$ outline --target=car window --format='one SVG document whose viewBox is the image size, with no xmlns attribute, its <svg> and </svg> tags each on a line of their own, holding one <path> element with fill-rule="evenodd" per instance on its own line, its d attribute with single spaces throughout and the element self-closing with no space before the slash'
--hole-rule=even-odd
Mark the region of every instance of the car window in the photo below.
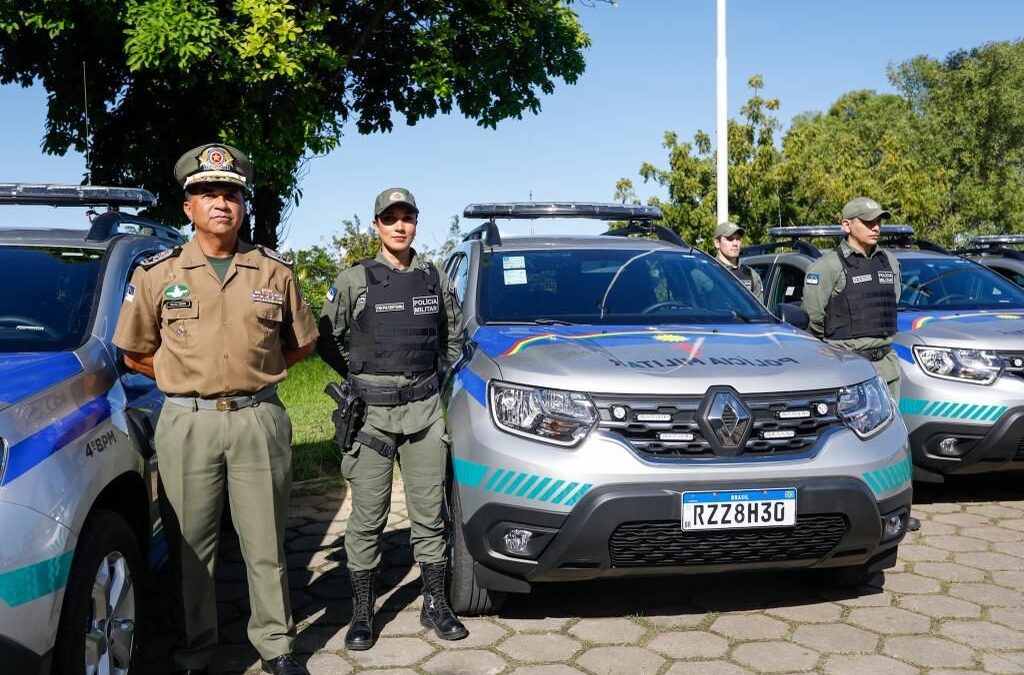
<svg viewBox="0 0 1024 675">
<path fill-rule="evenodd" d="M 89 332 L 93 307 L 97 295 L 103 251 L 85 248 L 0 246 L 0 283 L 6 291 L 0 312 L 0 352 L 47 351 L 64 351 L 76 348 L 84 342 Z"/>
<path fill-rule="evenodd" d="M 674 248 L 659 249 L 603 249 L 504 251 L 484 254 L 479 272 L 481 318 L 486 322 L 531 322 L 537 319 L 584 323 L 627 324 L 714 323 L 772 319 L 729 272 L 706 256 L 684 252 Z"/>
<path fill-rule="evenodd" d="M 1024 287 L 1024 275 L 1009 268 L 989 267 L 1005 278 L 1018 286 Z"/>
<path fill-rule="evenodd" d="M 960 258 L 937 258 L 904 258 L 900 260 L 902 290 L 899 306 L 906 309 L 940 308 L 945 309 L 976 309 L 1014 307 L 1024 307 L 1024 290 L 988 268 Z"/>
<path fill-rule="evenodd" d="M 763 263 L 759 264 L 748 265 L 761 277 L 762 281 L 766 281 L 768 277 L 768 273 L 770 266 L 768 263 Z"/>
<path fill-rule="evenodd" d="M 781 303 L 798 303 L 802 301 L 804 278 L 805 274 L 803 270 L 793 265 L 781 263 L 778 266 L 778 273 L 771 292 L 771 297 L 768 307 L 775 308 Z"/>
<path fill-rule="evenodd" d="M 468 280 L 469 268 L 466 255 L 459 255 L 453 263 L 453 269 L 450 275 L 452 285 L 452 289 L 460 306 L 464 301 Z"/>
</svg>

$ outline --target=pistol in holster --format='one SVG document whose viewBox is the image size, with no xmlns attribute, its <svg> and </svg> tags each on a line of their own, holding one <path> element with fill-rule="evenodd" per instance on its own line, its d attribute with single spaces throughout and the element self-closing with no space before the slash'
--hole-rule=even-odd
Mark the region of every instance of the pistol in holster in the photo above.
<svg viewBox="0 0 1024 675">
<path fill-rule="evenodd" d="M 325 392 L 336 402 L 337 407 L 332 413 L 332 421 L 335 427 L 335 441 L 344 454 L 350 452 L 364 422 L 366 413 L 366 403 L 353 392 L 349 384 L 342 385 L 335 382 L 329 382 L 325 388 Z"/>
</svg>

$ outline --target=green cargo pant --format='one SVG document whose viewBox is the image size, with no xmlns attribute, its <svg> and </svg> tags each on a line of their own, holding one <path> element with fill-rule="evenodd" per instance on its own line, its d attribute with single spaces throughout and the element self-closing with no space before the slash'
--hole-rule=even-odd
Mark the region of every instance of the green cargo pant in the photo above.
<svg viewBox="0 0 1024 675">
<path fill-rule="evenodd" d="M 247 635 L 262 658 L 269 659 L 292 651 L 295 632 L 290 605 L 286 561 L 283 545 L 291 479 L 291 423 L 281 401 L 276 396 L 254 406 L 230 412 L 195 410 L 170 403 L 164 404 L 154 436 L 164 492 L 176 523 L 168 523 L 170 532 L 180 531 L 181 541 L 170 550 L 181 553 L 175 563 L 181 574 L 184 642 L 174 656 L 175 668 L 205 668 L 217 645 L 218 626 L 215 592 L 215 572 L 225 489 L 229 495 L 232 519 L 237 532 L 248 578 L 251 613 Z"/>
<path fill-rule="evenodd" d="M 410 538 L 417 563 L 435 563 L 445 560 L 444 522 L 442 517 L 443 487 L 446 465 L 447 447 L 443 444 L 444 420 L 438 419 L 428 427 L 411 435 L 390 433 L 366 425 L 363 431 L 393 445 L 397 450 L 397 458 L 404 484 L 407 511 L 411 525 Z M 383 457 L 371 448 L 357 442 L 342 458 L 342 472 L 349 484 L 352 507 L 345 534 L 345 544 L 349 569 L 363 571 L 377 569 L 381 559 L 381 536 L 385 527 L 390 508 L 394 462 Z"/>
<path fill-rule="evenodd" d="M 884 358 L 878 361 L 872 362 L 873 367 L 886 383 L 895 401 L 898 409 L 900 398 L 901 368 L 899 362 L 899 358 L 894 350 L 888 353 Z"/>
</svg>

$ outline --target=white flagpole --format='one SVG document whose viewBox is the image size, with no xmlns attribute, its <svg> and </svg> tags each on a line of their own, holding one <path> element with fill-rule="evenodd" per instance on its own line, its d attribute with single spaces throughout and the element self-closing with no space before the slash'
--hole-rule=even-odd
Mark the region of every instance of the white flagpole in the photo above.
<svg viewBox="0 0 1024 675">
<path fill-rule="evenodd" d="M 717 59 L 716 63 L 717 121 L 716 129 L 717 143 L 717 222 L 725 222 L 729 219 L 728 200 L 728 163 L 727 88 L 726 25 L 726 0 L 717 0 Z"/>
</svg>

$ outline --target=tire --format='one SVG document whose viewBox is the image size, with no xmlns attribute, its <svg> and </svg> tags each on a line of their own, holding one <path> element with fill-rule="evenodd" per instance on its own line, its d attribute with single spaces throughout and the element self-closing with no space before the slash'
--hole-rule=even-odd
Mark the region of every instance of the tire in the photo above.
<svg viewBox="0 0 1024 675">
<path fill-rule="evenodd" d="M 488 590 L 480 587 L 475 576 L 474 563 L 465 542 L 465 536 L 462 528 L 463 518 L 461 503 L 457 486 L 452 485 L 450 491 L 450 535 L 449 539 L 450 593 L 451 606 L 455 613 L 466 616 L 473 616 L 496 613 L 505 605 L 506 593 Z"/>
<path fill-rule="evenodd" d="M 74 554 L 63 601 L 54 656 L 53 672 L 62 675 L 80 675 L 109 672 L 113 675 L 129 675 L 137 672 L 138 636 L 144 591 L 143 566 L 136 536 L 124 518 L 116 512 L 98 509 L 87 519 Z"/>
</svg>

